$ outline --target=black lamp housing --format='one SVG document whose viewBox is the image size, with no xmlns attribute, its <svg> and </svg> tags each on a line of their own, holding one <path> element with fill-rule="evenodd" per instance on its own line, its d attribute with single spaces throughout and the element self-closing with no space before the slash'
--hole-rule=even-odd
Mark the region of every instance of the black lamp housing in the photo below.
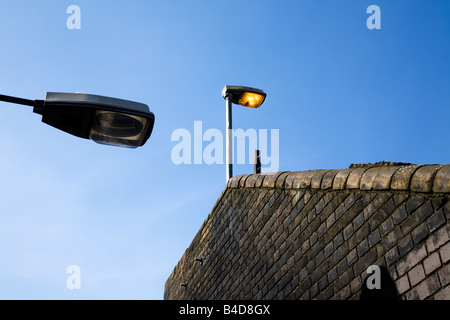
<svg viewBox="0 0 450 320">
<path fill-rule="evenodd" d="M 236 104 L 244 106 L 253 108 L 257 108 L 261 106 L 264 102 L 266 98 L 266 93 L 262 90 L 250 87 L 240 86 L 226 85 L 223 89 L 222 93 L 222 97 L 225 99 L 229 98 L 233 104 Z"/>
<path fill-rule="evenodd" d="M 78 137 L 92 140 L 98 143 L 115 146 L 131 148 L 136 148 L 144 145 L 152 133 L 155 119 L 154 115 L 145 104 L 114 98 L 81 93 L 69 93 L 47 92 L 44 100 L 35 100 L 33 112 L 42 115 L 42 121 L 49 125 Z"/>
</svg>

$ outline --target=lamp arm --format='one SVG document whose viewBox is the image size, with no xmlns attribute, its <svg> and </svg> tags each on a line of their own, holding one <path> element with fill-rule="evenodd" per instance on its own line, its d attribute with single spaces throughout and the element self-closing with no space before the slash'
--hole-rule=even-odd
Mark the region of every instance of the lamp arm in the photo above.
<svg viewBox="0 0 450 320">
<path fill-rule="evenodd" d="M 35 100 L 31 100 L 14 97 L 0 94 L 0 101 L 3 101 L 12 103 L 26 105 L 35 107 Z"/>
<path fill-rule="evenodd" d="M 0 101 L 1 101 L 18 104 L 30 106 L 34 107 L 34 112 L 42 115 L 44 102 L 43 100 L 32 100 L 15 97 L 0 94 Z"/>
</svg>

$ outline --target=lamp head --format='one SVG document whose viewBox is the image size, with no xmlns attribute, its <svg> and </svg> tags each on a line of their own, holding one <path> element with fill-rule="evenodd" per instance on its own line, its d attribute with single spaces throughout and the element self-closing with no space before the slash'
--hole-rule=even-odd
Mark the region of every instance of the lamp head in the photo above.
<svg viewBox="0 0 450 320">
<path fill-rule="evenodd" d="M 222 92 L 222 96 L 225 100 L 227 98 L 231 99 L 232 103 L 240 105 L 247 107 L 255 108 L 259 108 L 264 102 L 266 97 L 266 93 L 262 90 L 248 87 L 240 86 L 230 86 L 226 85 Z"/>
<path fill-rule="evenodd" d="M 155 117 L 147 105 L 131 101 L 95 95 L 80 93 L 62 93 L 48 92 L 44 101 L 34 107 L 34 112 L 42 115 L 42 121 L 47 124 L 66 132 L 81 138 L 90 139 L 98 143 L 108 145 L 130 148 L 136 148 L 144 145 L 152 133 Z"/>
</svg>

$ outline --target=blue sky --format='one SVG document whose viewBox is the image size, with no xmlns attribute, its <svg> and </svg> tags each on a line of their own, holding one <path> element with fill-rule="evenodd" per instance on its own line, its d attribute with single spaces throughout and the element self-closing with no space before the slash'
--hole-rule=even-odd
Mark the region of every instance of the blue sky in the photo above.
<svg viewBox="0 0 450 320">
<path fill-rule="evenodd" d="M 223 85 L 243 85 L 263 89 L 267 94 L 266 103 L 258 110 L 233 106 L 234 128 L 279 129 L 279 171 L 346 168 L 352 163 L 398 161 L 422 164 L 450 164 L 450 143 L 448 137 L 450 118 L 450 1 L 325 0 L 167 1 L 9 1 L 0 3 L 0 94 L 43 100 L 46 91 L 91 93 L 147 103 L 156 117 L 153 134 L 144 147 L 133 150 L 105 146 L 71 136 L 44 124 L 31 108 L 1 102 L 0 133 L 3 138 L 0 143 L 0 299 L 162 299 L 165 281 L 199 229 L 225 186 L 225 165 L 174 165 L 170 152 L 177 143 L 170 140 L 174 130 L 184 128 L 193 133 L 194 121 L 202 121 L 203 129 L 216 128 L 225 133 L 225 103 L 221 96 Z M 66 286 L 66 267 L 77 264 L 81 270 L 81 290 L 69 290 Z M 81 8 L 81 30 L 68 30 L 66 8 L 73 3 Z M 369 30 L 366 25 L 368 6 L 375 4 L 381 8 L 381 30 Z M 252 173 L 252 164 L 235 165 L 235 174 Z"/>
</svg>

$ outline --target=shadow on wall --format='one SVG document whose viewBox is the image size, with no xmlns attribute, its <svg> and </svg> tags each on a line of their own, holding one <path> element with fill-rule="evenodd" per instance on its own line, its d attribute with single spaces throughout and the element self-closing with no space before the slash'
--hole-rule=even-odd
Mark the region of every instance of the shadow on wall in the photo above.
<svg viewBox="0 0 450 320">
<path fill-rule="evenodd" d="M 380 283 L 379 288 L 374 288 L 370 289 L 369 286 L 373 285 L 372 279 L 376 275 L 368 275 L 364 280 L 361 290 L 360 300 L 400 300 L 400 296 L 396 286 L 387 269 L 383 266 L 379 267 L 380 273 Z"/>
</svg>

